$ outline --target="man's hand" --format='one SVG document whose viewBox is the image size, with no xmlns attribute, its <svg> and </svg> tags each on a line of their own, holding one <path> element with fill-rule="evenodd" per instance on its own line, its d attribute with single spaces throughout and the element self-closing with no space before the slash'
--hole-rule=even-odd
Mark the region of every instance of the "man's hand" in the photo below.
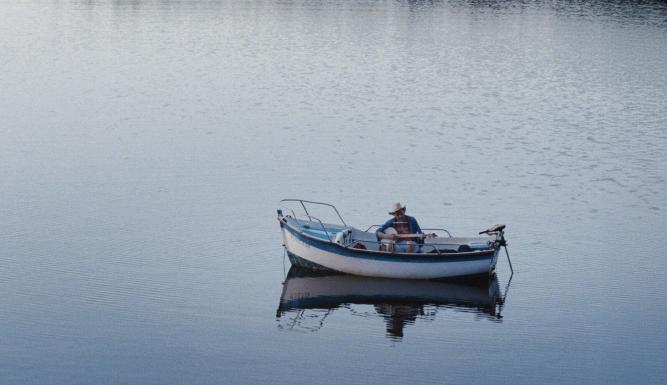
<svg viewBox="0 0 667 385">
<path fill-rule="evenodd" d="M 389 234 L 382 232 L 380 233 L 379 234 L 381 239 L 394 240 L 398 237 L 397 236 L 396 234 Z"/>
</svg>

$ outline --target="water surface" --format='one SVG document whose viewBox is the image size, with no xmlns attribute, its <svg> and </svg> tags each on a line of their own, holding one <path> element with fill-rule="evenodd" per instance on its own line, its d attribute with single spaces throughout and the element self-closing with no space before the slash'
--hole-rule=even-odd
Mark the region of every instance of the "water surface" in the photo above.
<svg viewBox="0 0 667 385">
<path fill-rule="evenodd" d="M 513 1 L 74 1 L 52 2 L 2 2 L 0 30 L 0 292 L 0 377 L 3 383 L 405 383 L 417 380 L 424 383 L 664 383 L 666 263 L 662 236 L 665 225 L 667 158 L 667 7 L 660 1 L 569 2 Z M 419 295 L 422 283 L 398 290 L 373 281 L 359 284 L 382 289 L 385 297 L 371 299 L 354 285 L 329 304 L 283 309 L 286 273 L 275 211 L 278 201 L 286 196 L 334 202 L 348 222 L 362 228 L 385 221 L 387 206 L 400 199 L 425 227 L 445 227 L 456 235 L 471 235 L 495 223 L 506 223 L 515 274 L 501 310 L 496 293 L 504 294 L 510 271 L 504 259 L 499 264 L 497 282 L 430 289 L 441 297 Z M 333 288 L 350 288 L 337 277 Z M 325 278 L 311 277 L 318 286 Z"/>
</svg>

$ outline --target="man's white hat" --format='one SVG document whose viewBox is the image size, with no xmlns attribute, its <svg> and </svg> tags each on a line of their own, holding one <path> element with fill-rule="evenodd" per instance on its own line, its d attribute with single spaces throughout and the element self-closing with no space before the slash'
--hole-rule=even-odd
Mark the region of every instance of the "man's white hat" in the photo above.
<svg viewBox="0 0 667 385">
<path fill-rule="evenodd" d="M 405 209 L 405 205 L 404 207 L 400 202 L 397 202 L 392 205 L 389 211 L 389 214 L 392 215 L 396 212 L 402 209 Z"/>
</svg>

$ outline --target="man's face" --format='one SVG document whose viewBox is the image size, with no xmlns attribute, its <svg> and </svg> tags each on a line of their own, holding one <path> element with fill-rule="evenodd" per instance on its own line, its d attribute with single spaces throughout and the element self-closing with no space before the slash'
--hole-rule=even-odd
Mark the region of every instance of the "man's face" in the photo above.
<svg viewBox="0 0 667 385">
<path fill-rule="evenodd" d="M 394 218 L 398 219 L 402 219 L 404 217 L 405 213 L 405 209 L 401 209 L 393 213 Z"/>
</svg>

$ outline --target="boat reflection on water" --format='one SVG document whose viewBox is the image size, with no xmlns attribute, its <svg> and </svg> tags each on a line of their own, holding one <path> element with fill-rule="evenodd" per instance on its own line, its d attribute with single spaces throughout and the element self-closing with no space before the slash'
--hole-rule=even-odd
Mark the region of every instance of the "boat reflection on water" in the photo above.
<svg viewBox="0 0 667 385">
<path fill-rule="evenodd" d="M 385 320 L 387 337 L 394 339 L 402 339 L 406 325 L 414 324 L 418 320 L 433 320 L 438 311 L 456 311 L 474 314 L 476 318 L 480 318 L 495 322 L 502 322 L 501 310 L 504 302 L 496 275 L 474 279 L 438 280 L 407 280 L 375 278 L 309 270 L 292 266 L 285 280 L 277 314 L 279 328 L 307 332 L 316 331 L 323 327 L 328 316 L 336 309 L 347 309 L 354 315 L 368 318 L 380 317 Z"/>
</svg>

